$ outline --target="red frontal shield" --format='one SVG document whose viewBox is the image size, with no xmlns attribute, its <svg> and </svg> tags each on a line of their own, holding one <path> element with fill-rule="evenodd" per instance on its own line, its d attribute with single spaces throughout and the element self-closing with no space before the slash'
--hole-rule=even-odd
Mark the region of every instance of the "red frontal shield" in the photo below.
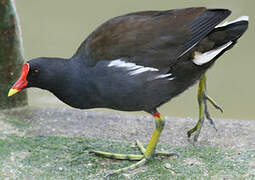
<svg viewBox="0 0 255 180">
<path fill-rule="evenodd" d="M 11 96 L 15 94 L 23 89 L 27 86 L 28 82 L 26 79 L 27 77 L 27 75 L 29 71 L 29 65 L 28 63 L 24 63 L 21 73 L 21 74 L 18 80 L 17 81 L 12 87 L 9 91 L 8 96 Z"/>
</svg>

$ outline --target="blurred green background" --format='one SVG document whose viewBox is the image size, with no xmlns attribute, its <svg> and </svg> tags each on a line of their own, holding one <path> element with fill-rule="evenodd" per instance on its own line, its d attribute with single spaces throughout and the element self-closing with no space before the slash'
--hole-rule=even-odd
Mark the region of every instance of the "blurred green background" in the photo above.
<svg viewBox="0 0 255 180">
<path fill-rule="evenodd" d="M 218 118 L 228 118 L 237 119 L 254 120 L 255 102 L 254 94 L 255 90 L 254 80 L 255 76 L 255 61 L 253 56 L 255 31 L 254 26 L 255 13 L 254 9 L 255 5 L 255 0 L 169 0 L 130 0 L 126 1 L 122 0 L 112 0 L 102 1 L 96 0 L 92 1 L 84 0 L 76 0 L 72 1 L 68 0 L 17 0 L 16 5 L 20 17 L 23 37 L 26 60 L 37 57 L 70 57 L 76 50 L 80 44 L 96 27 L 110 18 L 130 12 L 148 10 L 163 10 L 196 6 L 204 6 L 210 8 L 227 8 L 232 10 L 232 15 L 227 19 L 230 20 L 246 14 L 250 17 L 250 22 L 249 29 L 232 50 L 223 55 L 208 73 L 208 92 L 219 104 L 223 106 L 224 111 L 223 115 L 210 107 L 212 116 Z M 197 84 L 180 96 L 174 99 L 169 103 L 164 105 L 159 109 L 163 114 L 168 116 L 189 117 L 198 117 L 198 108 L 196 96 L 197 90 Z M 56 106 L 60 107 L 67 106 L 58 100 L 49 92 L 37 89 L 29 89 L 29 103 L 33 106 Z"/>
</svg>

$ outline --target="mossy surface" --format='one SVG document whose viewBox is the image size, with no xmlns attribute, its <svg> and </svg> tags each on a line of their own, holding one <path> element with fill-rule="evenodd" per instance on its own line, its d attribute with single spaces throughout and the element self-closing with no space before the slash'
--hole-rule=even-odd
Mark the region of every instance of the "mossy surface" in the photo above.
<svg viewBox="0 0 255 180">
<path fill-rule="evenodd" d="M 0 111 L 0 179 L 55 180 L 104 179 L 108 172 L 120 168 L 130 165 L 135 162 L 115 160 L 99 157 L 89 153 L 92 150 L 96 150 L 119 153 L 130 153 L 140 154 L 139 150 L 134 144 L 134 140 L 137 138 L 143 142 L 149 142 L 146 140 L 151 134 L 151 129 L 145 129 L 153 125 L 150 119 L 143 116 L 129 116 L 96 112 L 89 112 L 77 111 L 66 109 L 33 109 L 27 108 L 25 109 L 18 109 L 11 111 Z M 179 157 L 171 157 L 167 158 L 157 157 L 150 160 L 143 166 L 135 170 L 116 175 L 110 176 L 109 179 L 145 179 L 156 180 L 160 179 L 164 180 L 173 179 L 255 179 L 255 163 L 254 134 L 254 122 L 248 122 L 226 121 L 217 132 L 212 131 L 206 126 L 203 131 L 217 134 L 213 137 L 207 137 L 209 143 L 203 143 L 193 146 L 186 139 L 185 130 L 191 128 L 181 129 L 177 126 L 186 126 L 190 120 L 172 119 L 165 118 L 174 128 L 166 128 L 157 149 L 164 151 L 179 153 Z M 128 134 L 131 133 L 129 141 L 115 141 Z M 97 134 L 99 138 L 92 138 Z M 223 130 L 228 128 L 228 133 Z M 133 133 L 137 131 L 143 134 Z M 110 142 L 109 139 L 116 139 Z M 218 122 L 224 122 L 224 120 Z"/>
<path fill-rule="evenodd" d="M 52 136 L 30 137 L 23 137 L 11 135 L 0 135 L 0 179 L 8 178 L 17 179 L 84 179 L 103 179 L 107 172 L 111 170 L 120 168 L 129 165 L 134 162 L 113 160 L 95 156 L 88 152 L 95 149 L 110 152 L 127 153 L 139 153 L 138 149 L 133 147 L 131 143 L 125 142 L 115 142 L 98 139 L 88 138 L 72 138 Z M 159 148 L 173 152 L 178 152 L 179 158 L 174 157 L 168 158 L 155 158 L 151 160 L 144 166 L 136 170 L 126 173 L 111 176 L 109 179 L 198 179 L 216 179 L 229 178 L 233 179 L 237 178 L 250 179 L 255 178 L 255 150 L 244 151 L 226 150 L 216 147 L 195 147 L 191 146 L 181 147 L 166 145 L 160 145 Z"/>
</svg>

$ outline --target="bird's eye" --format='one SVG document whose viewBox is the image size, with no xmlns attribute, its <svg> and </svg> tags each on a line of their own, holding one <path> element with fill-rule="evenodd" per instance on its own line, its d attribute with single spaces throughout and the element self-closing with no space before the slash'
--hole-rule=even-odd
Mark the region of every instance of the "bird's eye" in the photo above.
<svg viewBox="0 0 255 180">
<path fill-rule="evenodd" d="M 33 71 L 32 69 L 32 75 L 35 76 L 39 74 L 39 70 L 38 69 L 34 69 Z"/>
</svg>

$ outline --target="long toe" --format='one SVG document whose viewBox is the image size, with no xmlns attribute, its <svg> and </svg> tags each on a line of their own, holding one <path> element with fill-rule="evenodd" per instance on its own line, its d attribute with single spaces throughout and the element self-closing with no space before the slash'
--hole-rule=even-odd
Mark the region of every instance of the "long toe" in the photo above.
<svg viewBox="0 0 255 180">
<path fill-rule="evenodd" d="M 112 175 L 124 172 L 130 171 L 140 167 L 145 164 L 148 160 L 149 159 L 146 159 L 145 157 L 143 158 L 139 161 L 136 163 L 126 167 L 111 171 L 105 176 L 108 177 Z"/>
<path fill-rule="evenodd" d="M 126 160 L 137 161 L 141 160 L 144 156 L 144 155 L 128 154 L 126 154 L 112 153 L 101 151 L 90 151 L 91 154 L 95 154 L 95 155 L 107 158 L 122 160 Z"/>
</svg>

